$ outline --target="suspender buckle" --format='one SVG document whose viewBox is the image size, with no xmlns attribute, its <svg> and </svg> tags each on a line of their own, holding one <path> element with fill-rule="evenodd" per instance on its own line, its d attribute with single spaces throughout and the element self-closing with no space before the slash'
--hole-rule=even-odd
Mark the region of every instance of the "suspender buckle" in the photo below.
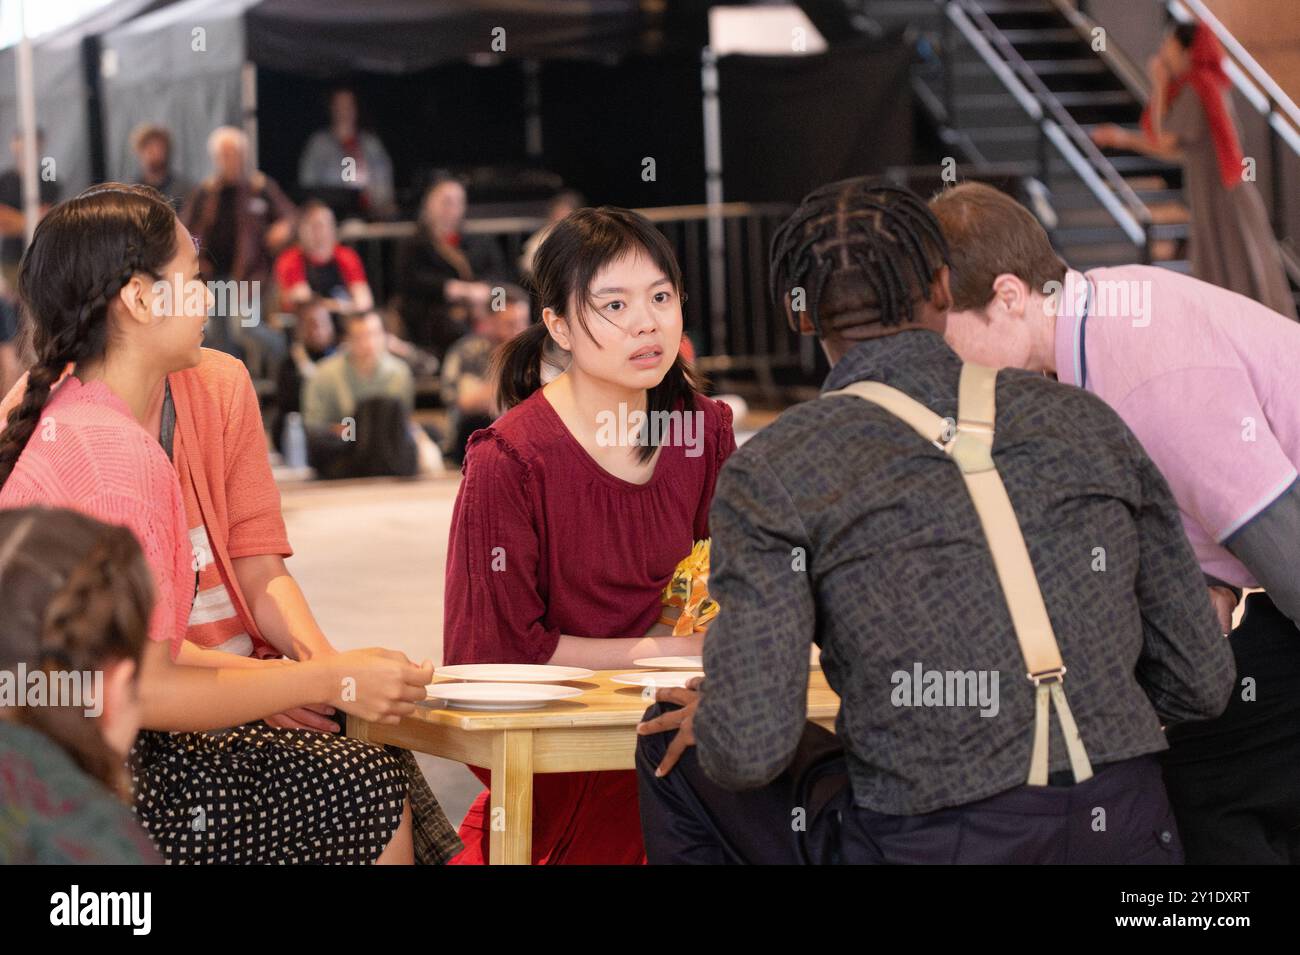
<svg viewBox="0 0 1300 955">
<path fill-rule="evenodd" d="M 1062 664 L 1060 667 L 1050 669 L 1037 672 L 1027 672 L 1027 678 L 1036 686 L 1047 685 L 1063 683 L 1063 678 L 1068 669 Z"/>
<path fill-rule="evenodd" d="M 995 466 L 991 454 L 991 439 L 987 429 L 983 429 L 986 433 L 982 436 L 976 434 L 974 429 L 969 429 L 964 425 L 960 425 L 955 437 L 946 450 L 963 473 L 969 474 L 995 470 Z"/>
</svg>

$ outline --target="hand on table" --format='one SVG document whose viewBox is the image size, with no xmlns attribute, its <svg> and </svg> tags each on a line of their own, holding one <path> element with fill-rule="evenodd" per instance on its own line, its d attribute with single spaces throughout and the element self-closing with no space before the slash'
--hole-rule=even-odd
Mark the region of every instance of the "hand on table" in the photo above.
<svg viewBox="0 0 1300 955">
<path fill-rule="evenodd" d="M 367 721 L 394 724 L 415 711 L 415 704 L 426 699 L 426 687 L 433 677 L 433 664 L 429 660 L 418 666 L 400 652 L 378 648 L 370 648 L 335 654 L 321 659 L 319 663 L 328 667 L 332 676 L 333 694 L 329 704 Z"/>
<path fill-rule="evenodd" d="M 693 732 L 693 719 L 698 706 L 700 695 L 698 691 L 702 678 L 696 677 L 688 682 L 686 688 L 664 687 L 656 690 L 655 701 L 675 704 L 680 708 L 662 714 L 654 719 L 638 724 L 637 735 L 650 735 L 676 729 L 676 735 L 669 744 L 664 758 L 655 772 L 656 779 L 667 775 L 675 765 L 687 748 L 696 744 Z"/>
</svg>

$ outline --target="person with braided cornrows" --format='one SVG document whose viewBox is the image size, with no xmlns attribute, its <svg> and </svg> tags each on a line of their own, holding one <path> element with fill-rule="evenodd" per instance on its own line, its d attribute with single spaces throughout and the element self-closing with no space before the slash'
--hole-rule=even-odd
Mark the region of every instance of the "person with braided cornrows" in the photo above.
<svg viewBox="0 0 1300 955">
<path fill-rule="evenodd" d="M 661 689 L 641 728 L 637 756 L 643 829 L 650 863 L 1181 863 L 1179 837 L 1155 755 L 1167 747 L 1162 726 L 1212 718 L 1224 710 L 1233 685 L 1233 665 L 1167 484 L 1118 415 L 1096 397 L 1024 371 L 964 365 L 943 339 L 950 304 L 949 249 L 933 214 L 915 193 L 868 179 L 852 179 L 815 189 L 772 237 L 772 292 L 794 330 L 818 336 L 832 367 L 819 398 L 792 407 L 732 455 L 720 473 L 709 517 L 712 539 L 709 591 L 723 609 L 703 646 L 705 678 L 695 689 Z M 806 719 L 810 645 L 816 643 L 827 683 L 841 698 L 834 735 Z"/>
<path fill-rule="evenodd" d="M 40 504 L 70 507 L 133 531 L 153 572 L 157 597 L 140 670 L 143 727 L 131 759 L 136 815 L 168 862 L 411 862 L 413 853 L 407 779 L 399 760 L 381 748 L 320 733 L 279 729 L 249 722 L 322 704 L 393 723 L 422 699 L 431 670 L 390 651 L 364 650 L 299 661 L 268 661 L 202 649 L 186 640 L 204 557 L 193 547 L 177 473 L 158 439 L 141 425 L 170 374 L 200 364 L 203 322 L 210 300 L 199 282 L 195 245 L 162 197 L 150 188 L 106 183 L 55 208 L 41 223 L 21 267 L 20 294 L 36 357 L 23 394 L 0 433 L 0 509 Z M 266 792 L 283 792 L 291 798 L 267 801 Z"/>
<path fill-rule="evenodd" d="M 132 813 L 124 760 L 139 727 L 138 672 L 154 597 L 150 570 L 132 533 L 65 509 L 23 508 L 0 512 L 0 675 L 45 673 L 52 688 L 58 674 L 81 676 L 77 700 L 49 694 L 34 700 L 10 700 L 0 691 L 0 864 L 150 864 L 162 861 Z"/>
</svg>

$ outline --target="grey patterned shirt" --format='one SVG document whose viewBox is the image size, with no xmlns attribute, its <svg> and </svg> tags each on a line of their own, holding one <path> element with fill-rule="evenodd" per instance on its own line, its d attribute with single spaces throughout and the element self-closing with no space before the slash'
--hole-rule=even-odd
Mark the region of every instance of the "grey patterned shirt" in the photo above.
<svg viewBox="0 0 1300 955">
<path fill-rule="evenodd" d="M 919 814 L 984 798 L 1026 782 L 1032 742 L 1034 698 L 982 529 L 956 465 L 897 418 L 860 398 L 842 395 L 793 406 L 731 456 L 719 477 L 710 515 L 712 539 L 710 589 L 722 608 L 704 642 L 706 681 L 694 726 L 701 763 L 709 776 L 731 790 L 762 786 L 788 767 L 805 721 L 810 643 L 818 644 L 827 681 L 842 699 L 836 731 L 845 750 L 856 804 L 887 814 Z M 1027 372 L 1005 369 L 998 375 L 994 457 L 1016 511 L 1065 663 L 1067 697 L 1094 767 L 1166 748 L 1160 724 L 1210 718 L 1224 710 L 1235 669 L 1167 484 L 1118 415 L 1095 396 Z M 955 417 L 960 360 L 934 332 L 906 331 L 856 345 L 832 371 L 824 391 L 869 378 L 894 386 L 943 416 Z M 1052 716 L 1051 770 L 1069 769 L 1058 721 Z"/>
</svg>

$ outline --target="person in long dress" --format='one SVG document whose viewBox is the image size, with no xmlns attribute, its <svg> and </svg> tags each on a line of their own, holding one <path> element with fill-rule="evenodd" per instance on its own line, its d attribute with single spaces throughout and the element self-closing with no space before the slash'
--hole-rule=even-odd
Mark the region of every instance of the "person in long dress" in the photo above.
<svg viewBox="0 0 1300 955">
<path fill-rule="evenodd" d="M 1133 151 L 1176 162 L 1183 167 L 1185 197 L 1190 210 L 1189 254 L 1193 276 L 1245 295 L 1294 320 L 1297 310 L 1263 201 L 1242 154 L 1229 78 L 1223 68 L 1223 51 L 1210 29 L 1202 24 L 1180 24 L 1172 29 L 1148 65 L 1153 95 L 1144 114 L 1141 133 L 1106 124 L 1095 130 L 1092 137 L 1099 146 Z"/>
</svg>

